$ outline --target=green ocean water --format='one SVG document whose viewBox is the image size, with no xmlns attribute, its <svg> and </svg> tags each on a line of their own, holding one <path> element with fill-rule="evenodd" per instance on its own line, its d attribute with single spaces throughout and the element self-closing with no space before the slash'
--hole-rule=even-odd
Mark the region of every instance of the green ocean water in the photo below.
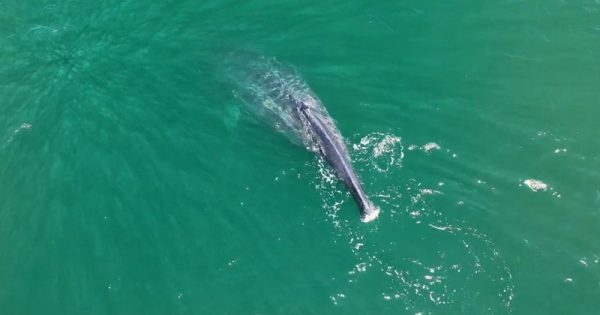
<svg viewBox="0 0 600 315">
<path fill-rule="evenodd" d="M 600 113 L 600 4 L 599 0 L 549 1 L 294 1 L 19 1 L 0 1 L 0 314 L 600 314 L 600 145 L 597 138 Z M 222 77 L 222 57 L 235 50 L 254 51 L 292 65 L 320 97 L 345 137 L 356 169 L 370 197 L 383 209 L 378 220 L 368 224 L 360 223 L 356 205 L 328 169 L 313 154 L 251 118 Z"/>
</svg>

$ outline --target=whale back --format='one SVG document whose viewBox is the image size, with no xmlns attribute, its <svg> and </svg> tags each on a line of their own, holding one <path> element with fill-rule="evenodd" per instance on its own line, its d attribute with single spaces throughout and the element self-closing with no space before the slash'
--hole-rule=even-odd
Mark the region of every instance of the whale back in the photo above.
<svg viewBox="0 0 600 315">
<path fill-rule="evenodd" d="M 290 101 L 290 97 L 308 107 L 325 118 L 327 124 L 335 126 L 321 102 L 298 73 L 291 67 L 280 62 L 273 58 L 238 52 L 229 55 L 226 62 L 226 75 L 235 88 L 234 95 L 245 104 L 248 112 L 257 119 L 286 135 L 292 142 L 304 145 L 311 150 L 316 150 L 314 136 L 298 114 L 296 105 Z"/>
</svg>

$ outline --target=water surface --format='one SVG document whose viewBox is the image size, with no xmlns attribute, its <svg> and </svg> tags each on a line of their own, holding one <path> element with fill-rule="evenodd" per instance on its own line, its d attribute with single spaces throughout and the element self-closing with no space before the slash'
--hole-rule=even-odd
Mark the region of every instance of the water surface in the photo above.
<svg viewBox="0 0 600 315">
<path fill-rule="evenodd" d="M 596 1 L 459 1 L 439 3 L 416 1 L 326 1 L 310 5 L 302 2 L 214 1 L 143 2 L 139 1 L 67 2 L 0 1 L 0 168 L 0 309 L 7 314 L 592 314 L 600 308 L 600 244 L 600 147 L 597 142 L 600 92 L 600 3 Z M 311 153 L 251 118 L 221 79 L 220 63 L 228 51 L 253 50 L 292 64 L 327 107 L 347 141 L 357 170 L 374 202 L 383 208 L 379 219 L 371 224 L 360 224 L 355 205 L 327 167 Z"/>
</svg>

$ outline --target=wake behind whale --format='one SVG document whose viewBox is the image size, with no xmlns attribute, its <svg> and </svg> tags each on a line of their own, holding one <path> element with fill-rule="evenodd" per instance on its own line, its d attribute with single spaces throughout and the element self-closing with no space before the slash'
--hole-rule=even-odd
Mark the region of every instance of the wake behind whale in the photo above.
<svg viewBox="0 0 600 315">
<path fill-rule="evenodd" d="M 293 142 L 304 145 L 308 149 L 322 156 L 335 171 L 337 176 L 347 188 L 359 207 L 362 221 L 367 222 L 377 218 L 380 209 L 372 203 L 364 191 L 361 183 L 353 168 L 350 157 L 342 136 L 322 103 L 310 89 L 304 80 L 290 67 L 278 62 L 272 58 L 241 53 L 230 54 L 227 63 L 227 75 L 235 87 L 236 96 L 245 103 L 250 113 L 260 120 L 286 135 Z"/>
</svg>

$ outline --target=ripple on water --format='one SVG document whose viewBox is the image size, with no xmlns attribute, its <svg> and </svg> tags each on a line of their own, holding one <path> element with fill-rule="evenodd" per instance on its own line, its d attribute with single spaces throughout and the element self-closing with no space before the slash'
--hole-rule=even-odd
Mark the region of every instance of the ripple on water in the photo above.
<svg viewBox="0 0 600 315">
<path fill-rule="evenodd" d="M 379 287 L 379 295 L 384 303 L 399 303 L 405 310 L 416 313 L 437 310 L 483 313 L 491 309 L 511 313 L 514 288 L 511 271 L 493 240 L 475 226 L 458 216 L 454 218 L 448 213 L 466 206 L 462 200 L 458 203 L 442 190 L 447 187 L 439 182 L 430 188 L 417 179 L 398 176 L 403 161 L 417 156 L 417 152 L 437 150 L 440 146 L 424 145 L 418 150 L 410 150 L 405 154 L 401 138 L 392 134 L 372 133 L 360 138 L 351 145 L 355 166 L 364 176 L 373 170 L 386 176 L 394 176 L 394 179 L 370 194 L 374 202 L 382 207 L 380 218 L 372 224 L 365 226 L 356 220 L 344 219 L 340 212 L 347 200 L 350 204 L 348 193 L 337 183 L 335 175 L 324 162 L 319 161 L 319 174 L 315 184 L 322 198 L 327 217 L 337 231 L 337 238 L 348 245 L 355 258 L 354 266 L 347 272 L 346 278 L 337 280 L 345 282 L 343 293 L 346 297 L 362 295 L 359 284 L 373 278 L 384 279 L 376 282 Z M 336 306 L 341 298 L 333 293 L 331 299 Z M 479 287 L 489 288 L 485 294 L 474 291 Z M 373 185 L 366 185 L 366 191 L 372 190 Z M 476 309 L 485 304 L 489 309 Z"/>
</svg>

